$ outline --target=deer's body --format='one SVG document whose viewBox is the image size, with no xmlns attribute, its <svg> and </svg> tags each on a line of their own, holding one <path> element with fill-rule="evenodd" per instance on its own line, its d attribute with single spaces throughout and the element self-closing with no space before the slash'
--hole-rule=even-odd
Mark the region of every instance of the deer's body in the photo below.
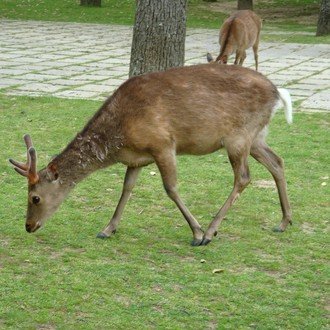
<svg viewBox="0 0 330 330">
<path fill-rule="evenodd" d="M 230 57 L 233 53 L 236 53 L 235 61 L 234 64 L 242 65 L 246 57 L 246 50 L 251 47 L 253 48 L 256 70 L 258 70 L 258 50 L 260 33 L 262 22 L 260 18 L 252 10 L 239 10 L 231 15 L 221 26 L 219 38 L 220 49 L 220 53 L 215 61 L 225 65 Z M 213 60 L 210 54 L 208 54 L 208 60 L 211 61 Z"/>
<path fill-rule="evenodd" d="M 115 232 L 122 213 L 141 167 L 155 162 L 160 170 L 165 189 L 170 197 L 177 205 L 192 229 L 194 240 L 193 245 L 207 244 L 214 234 L 226 211 L 249 182 L 247 159 L 249 153 L 266 166 L 272 173 L 278 186 L 283 213 L 283 219 L 280 229 L 283 230 L 291 220 L 291 213 L 286 192 L 282 162 L 265 144 L 265 131 L 279 99 L 283 99 L 276 88 L 268 79 L 254 71 L 234 66 L 223 66 L 209 64 L 172 69 L 164 72 L 152 73 L 132 78 L 127 81 L 112 95 L 63 152 L 59 155 L 44 169 L 37 174 L 36 183 L 29 184 L 29 205 L 27 219 L 27 231 L 34 231 L 40 227 L 46 218 L 54 211 L 74 185 L 96 170 L 119 162 L 127 166 L 127 170 L 123 192 L 115 213 L 107 227 L 98 236 L 107 237 Z M 235 174 L 235 185 L 232 193 L 213 221 L 204 235 L 200 226 L 183 203 L 176 190 L 176 155 L 183 154 L 201 155 L 211 153 L 223 147 L 227 150 Z M 56 188 L 58 204 L 43 211 L 40 202 L 35 206 L 32 200 L 34 195 L 44 194 Z M 46 201 L 48 196 L 39 196 Z"/>
</svg>

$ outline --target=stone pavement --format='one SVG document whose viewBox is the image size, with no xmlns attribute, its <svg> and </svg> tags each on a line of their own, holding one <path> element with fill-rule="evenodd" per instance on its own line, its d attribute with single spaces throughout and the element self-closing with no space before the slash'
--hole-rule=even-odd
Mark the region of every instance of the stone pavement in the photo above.
<svg viewBox="0 0 330 330">
<path fill-rule="evenodd" d="M 0 20 L 0 92 L 11 95 L 51 96 L 65 98 L 77 98 L 99 100 L 103 100 L 113 92 L 128 76 L 132 31 L 131 27 L 124 26 L 31 21 Z M 330 111 L 330 46 L 323 44 L 308 45 L 304 44 L 295 44 L 267 43 L 261 42 L 259 54 L 259 71 L 267 76 L 278 86 L 288 88 L 294 101 L 300 101 L 299 108 L 294 110 L 311 111 Z M 206 62 L 205 54 L 209 51 L 216 56 L 219 50 L 217 30 L 195 29 L 188 29 L 186 40 L 186 65 Z M 254 68 L 253 52 L 249 49 L 245 65 Z"/>
</svg>

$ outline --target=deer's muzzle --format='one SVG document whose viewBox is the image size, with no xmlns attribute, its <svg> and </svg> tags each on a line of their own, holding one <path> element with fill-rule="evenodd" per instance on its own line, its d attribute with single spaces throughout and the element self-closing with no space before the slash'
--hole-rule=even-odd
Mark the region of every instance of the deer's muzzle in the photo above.
<svg viewBox="0 0 330 330">
<path fill-rule="evenodd" d="M 38 230 L 41 226 L 39 223 L 26 223 L 25 227 L 27 232 L 32 233 Z"/>
</svg>

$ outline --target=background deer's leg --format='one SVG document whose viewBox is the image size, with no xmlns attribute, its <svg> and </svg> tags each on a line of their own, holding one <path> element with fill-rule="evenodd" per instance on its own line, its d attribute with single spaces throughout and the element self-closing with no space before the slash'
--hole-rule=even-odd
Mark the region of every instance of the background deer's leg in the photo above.
<svg viewBox="0 0 330 330">
<path fill-rule="evenodd" d="M 188 223 L 193 233 L 193 240 L 191 243 L 194 247 L 201 244 L 203 237 L 203 232 L 200 225 L 184 204 L 181 199 L 177 191 L 176 185 L 177 181 L 176 172 L 176 158 L 174 149 L 163 149 L 158 155 L 154 155 L 155 160 L 158 167 L 160 171 L 162 177 L 164 188 L 167 194 L 175 203 L 181 212 Z"/>
<path fill-rule="evenodd" d="M 242 65 L 246 57 L 246 53 L 245 50 L 243 50 L 237 49 L 236 54 L 235 60 L 234 64 L 237 65 Z"/>
<path fill-rule="evenodd" d="M 236 52 L 234 64 L 237 65 L 239 63 L 240 57 L 240 53 L 238 49 L 237 48 Z"/>
<path fill-rule="evenodd" d="M 108 225 L 104 228 L 105 229 L 96 236 L 99 238 L 107 238 L 116 232 L 117 227 L 122 215 L 125 206 L 131 195 L 132 190 L 135 185 L 138 175 L 141 171 L 141 167 L 133 168 L 128 166 L 125 176 L 123 188 L 121 196 L 115 211 Z"/>
<path fill-rule="evenodd" d="M 234 174 L 234 185 L 233 189 L 228 198 L 224 204 L 216 215 L 206 231 L 201 245 L 207 245 L 217 233 L 218 227 L 224 218 L 228 210 L 234 203 L 244 189 L 250 182 L 250 177 L 247 159 L 249 152 L 247 148 L 245 148 L 240 153 L 235 147 L 230 149 L 229 151 L 227 147 L 228 156 L 232 166 Z"/>
<path fill-rule="evenodd" d="M 239 61 L 239 65 L 240 65 L 242 66 L 244 61 L 246 57 L 246 51 L 244 50 L 241 52 L 240 53 L 239 59 L 240 57 Z"/>
<path fill-rule="evenodd" d="M 292 224 L 291 218 L 292 218 L 290 205 L 287 193 L 286 182 L 284 174 L 284 167 L 283 160 L 278 156 L 269 148 L 267 144 L 263 142 L 258 141 L 252 145 L 251 150 L 251 156 L 253 157 L 267 168 L 272 175 L 275 181 L 277 188 L 279 196 L 282 211 L 283 215 L 282 221 L 278 227 L 274 229 L 274 231 L 283 232 L 289 224 Z"/>
<path fill-rule="evenodd" d="M 256 71 L 258 71 L 258 52 L 259 40 L 259 36 L 258 36 L 256 41 L 254 45 L 253 46 L 254 57 L 255 61 Z"/>
</svg>

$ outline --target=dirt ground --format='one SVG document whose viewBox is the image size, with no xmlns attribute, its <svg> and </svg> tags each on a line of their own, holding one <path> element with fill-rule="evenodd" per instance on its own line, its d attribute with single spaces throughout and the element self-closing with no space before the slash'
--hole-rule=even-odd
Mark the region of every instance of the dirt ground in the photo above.
<svg viewBox="0 0 330 330">
<path fill-rule="evenodd" d="M 319 4 L 315 4 L 300 6 L 290 6 L 286 5 L 282 7 L 271 7 L 271 0 L 267 6 L 265 6 L 265 0 L 260 1 L 254 0 L 254 11 L 265 21 L 270 20 L 274 23 L 278 22 L 279 23 L 283 22 L 288 21 L 305 25 L 315 25 L 318 19 L 319 9 Z M 237 1 L 226 1 L 218 0 L 218 2 L 206 2 L 202 5 L 207 7 L 212 11 L 225 13 L 229 15 L 236 10 L 237 6 Z M 259 8 L 261 7 L 267 7 L 265 8 Z"/>
</svg>

